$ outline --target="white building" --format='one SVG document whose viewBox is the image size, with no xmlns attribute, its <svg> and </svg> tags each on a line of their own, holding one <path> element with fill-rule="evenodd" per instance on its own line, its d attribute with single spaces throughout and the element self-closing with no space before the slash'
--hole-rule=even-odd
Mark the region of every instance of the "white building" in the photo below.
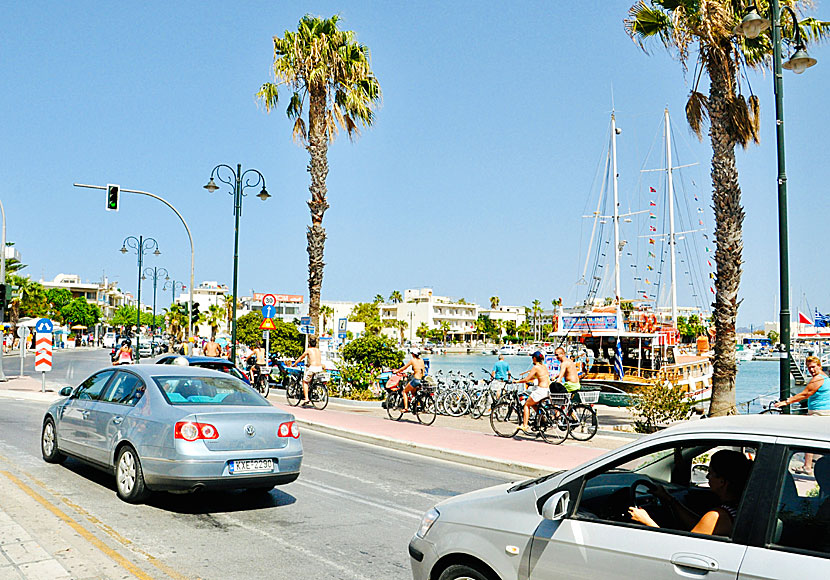
<svg viewBox="0 0 830 580">
<path fill-rule="evenodd" d="M 204 281 L 192 291 L 195 310 L 198 303 L 198 313 L 203 314 L 207 313 L 210 307 L 214 305 L 226 310 L 225 297 L 228 293 L 228 287 L 215 281 Z M 194 327 L 194 333 L 203 337 L 209 337 L 211 334 L 211 327 L 207 324 L 199 324 Z M 190 292 L 182 293 L 177 297 L 177 302 L 187 307 L 190 300 Z M 220 333 L 227 330 L 226 323 L 218 328 Z M 241 309 L 237 309 L 237 318 L 246 312 Z M 238 301 L 244 303 L 243 298 Z"/>
<path fill-rule="evenodd" d="M 525 308 L 521 306 L 500 306 L 488 309 L 482 308 L 477 311 L 479 316 L 486 316 L 493 320 L 498 320 L 502 322 L 513 322 L 517 328 L 526 321 Z M 505 333 L 504 329 L 501 330 L 502 337 Z"/>
<path fill-rule="evenodd" d="M 379 305 L 381 322 L 385 325 L 394 321 L 404 321 L 408 324 L 404 332 L 404 338 L 412 342 L 419 342 L 416 333 L 421 324 L 425 324 L 429 329 L 439 329 L 448 327 L 447 334 L 448 339 L 473 340 L 477 339 L 475 326 L 479 305 L 458 302 L 446 297 L 434 296 L 430 288 L 405 290 L 402 303 L 383 303 Z M 383 328 L 382 333 L 400 340 L 400 331 L 396 328 Z"/>
<path fill-rule="evenodd" d="M 308 307 L 304 300 L 304 296 L 300 295 L 278 294 L 272 294 L 276 299 L 276 316 L 274 317 L 284 322 L 290 323 L 307 315 L 308 311 Z M 269 293 L 264 293 L 254 292 L 252 297 L 249 301 L 246 312 L 254 311 L 261 312 L 262 308 L 262 299 Z"/>
<path fill-rule="evenodd" d="M 111 282 L 105 277 L 99 282 L 83 282 L 78 274 L 60 274 L 56 275 L 52 281 L 40 280 L 39 282 L 47 291 L 51 289 L 66 289 L 71 293 L 73 298 L 84 298 L 88 303 L 97 305 L 101 309 L 103 321 L 111 318 L 119 307 L 129 303 L 127 299 L 128 295 L 121 292 L 118 288 L 118 282 Z"/>
</svg>

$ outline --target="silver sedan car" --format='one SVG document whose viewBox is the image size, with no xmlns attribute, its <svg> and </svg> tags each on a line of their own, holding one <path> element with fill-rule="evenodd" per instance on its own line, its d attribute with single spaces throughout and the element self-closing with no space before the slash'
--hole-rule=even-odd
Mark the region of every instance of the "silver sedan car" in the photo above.
<svg viewBox="0 0 830 580">
<path fill-rule="evenodd" d="M 409 548 L 414 580 L 529 580 L 662 578 L 737 579 L 830 579 L 830 419 L 818 417 L 742 416 L 689 422 L 621 447 L 574 469 L 515 484 L 506 484 L 448 499 L 427 512 Z"/>
<path fill-rule="evenodd" d="M 265 490 L 294 481 L 299 475 L 303 454 L 299 429 L 292 415 L 276 408 L 245 383 L 224 373 L 200 368 L 152 365 L 133 365 L 102 369 L 74 388 L 66 387 L 59 392 L 63 397 L 48 408 L 43 421 L 41 447 L 44 461 L 58 463 L 71 456 L 113 473 L 116 478 L 117 493 L 122 500 L 132 503 L 143 501 L 149 491 L 162 490 L 196 491 L 204 488 Z"/>
</svg>

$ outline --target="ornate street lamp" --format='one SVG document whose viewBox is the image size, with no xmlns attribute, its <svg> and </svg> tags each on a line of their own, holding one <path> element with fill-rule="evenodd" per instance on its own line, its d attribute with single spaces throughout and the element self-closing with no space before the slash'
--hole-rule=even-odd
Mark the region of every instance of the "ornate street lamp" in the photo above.
<svg viewBox="0 0 830 580">
<path fill-rule="evenodd" d="M 136 345 L 136 362 L 140 362 L 139 336 L 140 338 L 141 290 L 143 256 L 152 252 L 153 255 L 157 256 L 161 254 L 158 247 L 156 240 L 152 238 L 148 238 L 129 236 L 124 241 L 120 250 L 123 255 L 129 252 L 128 248 L 134 250 L 137 255 L 138 272 L 137 305 L 137 318 Z"/>
<path fill-rule="evenodd" d="M 750 39 L 755 38 L 768 28 L 772 27 L 771 39 L 773 51 L 773 71 L 775 104 L 778 170 L 777 186 L 778 190 L 779 243 L 780 299 L 780 341 L 784 348 L 780 361 L 780 398 L 785 401 L 790 395 L 791 328 L 789 296 L 787 199 L 783 110 L 783 95 L 782 68 L 790 70 L 797 74 L 816 64 L 816 60 L 807 54 L 796 14 L 789 6 L 779 7 L 779 0 L 771 0 L 768 17 L 763 19 L 757 6 L 753 3 L 748 9 L 742 21 L 733 31 Z M 787 62 L 782 64 L 782 49 L 781 16 L 784 10 L 789 12 L 793 23 L 793 36 L 794 52 Z"/>
<path fill-rule="evenodd" d="M 252 187 L 263 186 L 257 195 L 263 202 L 272 196 L 266 190 L 264 177 L 257 169 L 249 169 L 243 172 L 239 163 L 235 171 L 231 166 L 224 164 L 219 164 L 212 170 L 209 181 L 204 187 L 209 193 L 213 193 L 220 188 L 213 179 L 215 177 L 233 189 L 229 192 L 234 198 L 234 222 L 235 226 L 234 235 L 233 282 L 233 300 L 238 302 L 238 254 L 239 220 L 242 208 L 242 199 L 245 195 L 244 190 Z M 235 303 L 232 312 L 231 362 L 236 365 L 236 338 L 237 334 L 236 313 Z M 245 179 L 245 176 L 250 174 L 249 178 Z"/>
<path fill-rule="evenodd" d="M 168 271 L 164 267 L 159 268 L 154 266 L 153 268 L 146 268 L 142 277 L 142 279 L 152 278 L 153 282 L 153 317 L 151 327 L 151 336 L 155 337 L 156 307 L 156 293 L 158 280 L 163 276 L 165 281 L 170 280 Z"/>
</svg>

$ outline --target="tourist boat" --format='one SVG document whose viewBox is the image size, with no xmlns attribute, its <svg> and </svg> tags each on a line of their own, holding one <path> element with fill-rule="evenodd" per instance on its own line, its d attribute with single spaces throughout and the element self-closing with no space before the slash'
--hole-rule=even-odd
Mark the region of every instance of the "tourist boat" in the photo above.
<svg viewBox="0 0 830 580">
<path fill-rule="evenodd" d="M 517 351 L 517 355 L 522 355 L 529 356 L 536 352 L 536 347 L 532 345 L 522 345 Z"/>
<path fill-rule="evenodd" d="M 617 181 L 616 137 L 618 133 L 614 114 L 611 115 L 609 173 L 612 177 L 606 181 L 614 189 L 610 215 L 600 215 L 603 201 L 608 205 L 610 200 L 601 193 L 597 209 L 589 218 L 594 218 L 594 227 L 588 252 L 588 257 L 595 256 L 594 273 L 584 305 L 567 311 L 560 305 L 554 319 L 554 330 L 552 334 L 584 363 L 583 388 L 600 389 L 600 403 L 615 406 L 628 406 L 638 390 L 653 384 L 670 384 L 682 390 L 692 401 L 704 401 L 711 398 L 713 366 L 707 352 L 684 353 L 680 347 L 680 334 L 677 328 L 678 313 L 676 275 L 676 242 L 696 230 L 675 232 L 674 197 L 672 175 L 671 148 L 670 120 L 666 109 L 664 118 L 666 153 L 666 174 L 669 228 L 666 234 L 658 234 L 650 221 L 649 244 L 654 244 L 656 239 L 664 240 L 668 246 L 670 269 L 669 308 L 657 308 L 655 300 L 626 300 L 633 308 L 624 313 L 621 308 L 620 255 L 627 242 L 620 238 L 620 221 L 631 222 L 630 216 L 644 212 L 620 214 Z M 609 243 L 613 245 L 615 298 L 609 305 L 596 306 L 597 293 L 603 277 L 602 265 L 598 265 L 600 256 Z M 610 222 L 613 226 L 614 240 L 598 241 L 594 255 L 591 250 L 598 225 Z M 586 258 L 583 280 L 589 263 Z M 654 214 L 649 211 L 649 217 L 655 219 Z"/>
<path fill-rule="evenodd" d="M 513 345 L 504 345 L 499 349 L 498 354 L 500 355 L 509 356 L 518 354 L 517 348 Z"/>
<path fill-rule="evenodd" d="M 736 344 L 736 360 L 739 362 L 745 362 L 753 360 L 756 354 L 755 349 L 748 345 L 740 344 Z"/>
</svg>

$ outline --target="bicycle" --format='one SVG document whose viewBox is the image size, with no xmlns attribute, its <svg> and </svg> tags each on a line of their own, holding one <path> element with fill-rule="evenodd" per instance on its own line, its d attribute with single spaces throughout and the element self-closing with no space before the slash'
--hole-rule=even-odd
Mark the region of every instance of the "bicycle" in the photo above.
<svg viewBox="0 0 830 580">
<path fill-rule="evenodd" d="M 471 399 L 470 414 L 473 419 L 479 419 L 485 414 L 489 413 L 498 398 L 494 392 L 493 384 L 496 380 L 492 377 L 480 380 L 480 387 L 472 392 Z M 507 381 L 499 381 L 503 387 L 510 383 Z M 491 375 L 486 369 L 482 369 L 486 374 Z"/>
<path fill-rule="evenodd" d="M 250 385 L 264 397 L 267 398 L 270 391 L 270 373 L 267 367 L 263 370 L 259 365 L 253 365 L 250 370 L 252 384 Z"/>
<path fill-rule="evenodd" d="M 559 445 L 566 439 L 570 431 L 570 422 L 566 420 L 563 410 L 553 404 L 546 398 L 539 402 L 531 411 L 528 424 L 532 433 L 541 438 L 548 443 Z M 523 416 L 523 398 L 516 388 L 505 387 L 502 397 L 492 406 L 490 417 L 490 424 L 497 436 L 507 438 L 514 437 L 519 432 Z"/>
<path fill-rule="evenodd" d="M 321 410 L 325 409 L 329 400 L 328 386 L 329 376 L 326 371 L 313 373 L 309 386 L 308 393 L 310 402 L 314 408 Z M 294 373 L 288 373 L 286 380 L 286 394 L 287 402 L 292 406 L 298 406 L 303 398 L 303 391 L 301 375 Z"/>
<path fill-rule="evenodd" d="M 434 392 L 432 388 L 427 386 L 422 386 L 416 390 L 410 402 L 409 410 L 415 415 L 419 422 L 425 425 L 429 425 L 433 424 L 437 415 L 436 405 Z M 399 382 L 396 386 L 386 387 L 387 392 L 386 405 L 387 414 L 391 420 L 400 421 L 404 413 L 404 402 L 403 398 L 404 394 Z"/>
<path fill-rule="evenodd" d="M 599 400 L 599 391 L 579 391 L 572 393 L 550 393 L 551 403 L 561 409 L 568 420 L 570 430 L 568 435 L 578 441 L 587 441 L 594 437 L 598 430 L 598 421 L 596 412 L 592 406 Z M 578 398 L 578 402 L 574 403 L 574 394 Z"/>
</svg>

